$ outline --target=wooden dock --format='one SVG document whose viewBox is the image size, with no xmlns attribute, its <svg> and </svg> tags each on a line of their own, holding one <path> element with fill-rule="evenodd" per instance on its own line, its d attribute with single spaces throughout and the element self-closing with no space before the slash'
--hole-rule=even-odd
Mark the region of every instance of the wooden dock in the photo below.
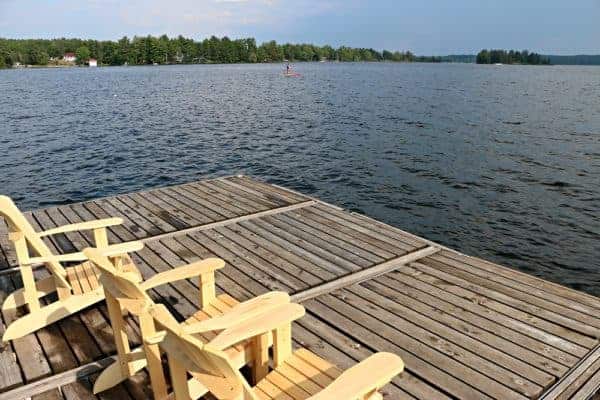
<svg viewBox="0 0 600 400">
<path fill-rule="evenodd" d="M 127 194 L 28 212 L 28 218 L 40 231 L 65 224 L 112 216 L 125 218 L 125 225 L 110 229 L 111 243 L 142 239 L 147 247 L 133 257 L 145 277 L 208 256 L 222 257 L 228 264 L 216 277 L 219 289 L 242 301 L 270 290 L 285 290 L 306 307 L 308 315 L 293 326 L 295 343 L 306 347 L 345 368 L 379 350 L 397 353 L 405 360 L 407 371 L 385 388 L 386 399 L 588 399 L 600 388 L 600 299 L 479 259 L 466 256 L 382 223 L 286 189 L 243 176 L 235 176 L 201 181 L 177 186 Z M 106 306 L 100 304 L 5 346 L 0 353 L 0 399 L 94 399 L 90 383 L 115 352 Z M 197 286 L 191 281 L 158 288 L 152 294 L 156 300 L 168 304 L 182 319 L 197 310 Z M 21 284 L 12 247 L 8 241 L 4 224 L 0 221 L 0 300 Z M 147 377 L 143 374 L 102 395 L 101 399 L 148 399 Z M 91 236 L 75 233 L 57 236 L 47 242 L 56 250 L 71 251 L 89 246 Z M 137 337 L 138 329 L 134 321 L 129 321 L 130 335 Z M 3 324 L 8 322 L 16 316 L 4 315 Z"/>
</svg>

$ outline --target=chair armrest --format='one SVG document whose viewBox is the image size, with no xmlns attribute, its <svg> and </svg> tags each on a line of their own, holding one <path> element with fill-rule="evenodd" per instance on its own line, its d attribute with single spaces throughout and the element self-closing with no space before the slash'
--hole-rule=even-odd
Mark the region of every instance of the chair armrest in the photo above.
<svg viewBox="0 0 600 400">
<path fill-rule="evenodd" d="M 196 262 L 157 274 L 142 283 L 141 286 L 145 291 L 161 285 L 166 284 L 207 274 L 211 274 L 215 271 L 224 267 L 226 263 L 222 260 L 217 258 L 209 258 Z"/>
<path fill-rule="evenodd" d="M 404 364 L 401 358 L 394 354 L 381 352 L 371 356 L 360 363 L 344 372 L 327 387 L 317 394 L 307 399 L 310 400 L 330 400 L 368 398 L 367 396 L 373 394 L 391 381 L 396 376 L 402 372 L 404 368 Z"/>
<path fill-rule="evenodd" d="M 100 254 L 106 257 L 113 257 L 129 253 L 133 253 L 142 250 L 144 246 L 143 242 L 137 241 L 128 242 L 124 243 L 110 245 L 107 247 L 99 248 L 97 249 Z"/>
<path fill-rule="evenodd" d="M 87 261 L 88 257 L 82 252 L 78 252 L 76 253 L 71 253 L 67 254 L 33 257 L 29 259 L 29 263 L 34 264 L 41 264 L 49 262 L 80 262 Z M 139 242 L 129 242 L 120 244 L 112 245 L 108 247 L 100 249 L 101 254 L 108 257 L 112 257 L 141 250 L 143 247 L 143 243 Z"/>
<path fill-rule="evenodd" d="M 88 230 L 92 230 L 100 228 L 104 228 L 112 226 L 119 225 L 123 224 L 123 218 L 108 218 L 105 219 L 90 221 L 66 225 L 48 230 L 39 233 L 40 238 L 41 237 L 49 236 L 53 235 L 70 232 Z"/>
<path fill-rule="evenodd" d="M 210 341 L 206 346 L 214 349 L 223 350 L 236 344 L 251 338 L 263 335 L 303 317 L 305 313 L 304 307 L 298 304 L 292 303 L 288 303 L 271 308 L 266 315 L 261 316 L 261 318 L 255 318 L 247 319 L 238 324 L 231 326 L 223 331 Z"/>
<path fill-rule="evenodd" d="M 274 291 L 262 295 L 242 303 L 237 304 L 221 316 L 215 317 L 207 320 L 186 325 L 183 326 L 183 332 L 189 334 L 203 333 L 203 332 L 224 330 L 250 319 L 259 318 L 269 314 L 272 309 L 284 304 L 290 303 L 290 297 L 288 293 Z"/>
<path fill-rule="evenodd" d="M 81 252 L 72 253 L 60 255 L 38 256 L 29 258 L 29 263 L 33 265 L 46 263 L 51 262 L 56 262 L 60 263 L 67 262 L 79 262 L 86 261 L 87 257 Z"/>
</svg>

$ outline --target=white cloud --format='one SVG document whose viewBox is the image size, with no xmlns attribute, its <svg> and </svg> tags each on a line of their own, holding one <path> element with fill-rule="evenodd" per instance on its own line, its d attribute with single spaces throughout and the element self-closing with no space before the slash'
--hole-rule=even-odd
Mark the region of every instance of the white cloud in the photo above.
<svg viewBox="0 0 600 400">
<path fill-rule="evenodd" d="M 116 39 L 122 36 L 166 34 L 170 36 L 182 35 L 198 39 L 212 35 L 233 37 L 257 37 L 260 41 L 278 37 L 278 32 L 289 33 L 291 27 L 308 18 L 347 9 L 354 0 L 297 0 L 293 1 L 269 0 L 132 0 L 124 1 L 110 0 L 0 0 L 0 23 L 7 25 L 4 29 L 10 36 L 23 37 L 56 37 L 61 36 L 106 39 Z M 38 11 L 33 14 L 29 13 L 32 8 Z"/>
<path fill-rule="evenodd" d="M 292 23 L 299 18 L 328 12 L 335 8 L 340 6 L 339 1 L 296 0 L 291 8 L 289 3 L 276 0 L 214 0 L 208 1 L 186 0 L 172 0 L 168 2 L 158 0 L 134 1 L 119 3 L 121 24 L 131 31 L 142 30 L 139 34 L 163 34 L 176 35 L 181 34 L 198 38 L 208 36 L 213 34 L 221 36 L 226 35 L 234 37 L 253 35 L 252 27 L 254 26 L 263 30 L 282 28 Z M 89 0 L 97 2 L 102 0 Z"/>
</svg>

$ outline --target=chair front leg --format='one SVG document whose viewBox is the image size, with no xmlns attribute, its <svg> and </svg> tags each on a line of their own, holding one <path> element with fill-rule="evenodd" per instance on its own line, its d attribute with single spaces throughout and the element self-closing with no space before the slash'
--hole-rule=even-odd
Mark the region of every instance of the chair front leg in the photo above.
<svg viewBox="0 0 600 400">
<path fill-rule="evenodd" d="M 276 368 L 285 362 L 284 361 L 292 355 L 292 339 L 291 324 L 286 324 L 278 328 L 273 331 L 273 345 L 274 367 Z"/>
<path fill-rule="evenodd" d="M 211 304 L 216 298 L 215 279 L 215 275 L 214 271 L 210 271 L 202 274 L 201 273 L 199 278 L 200 300 L 200 309 L 203 309 Z"/>
<path fill-rule="evenodd" d="M 29 312 L 34 312 L 40 310 L 40 303 L 39 299 L 37 295 L 37 289 L 31 265 L 21 265 L 20 269 L 23 283 L 25 304 L 28 306 Z"/>
<path fill-rule="evenodd" d="M 102 228 L 97 228 L 93 230 L 94 240 L 96 249 L 97 248 L 104 248 L 108 247 L 109 243 L 108 242 L 107 229 L 104 227 L 100 227 Z"/>
<path fill-rule="evenodd" d="M 17 259 L 19 261 L 24 290 L 24 297 L 25 303 L 28 307 L 30 312 L 38 311 L 40 309 L 40 305 L 32 267 L 27 260 L 29 260 L 29 251 L 26 239 L 22 232 L 11 232 L 9 235 L 9 239 L 14 243 Z"/>
<path fill-rule="evenodd" d="M 253 362 L 252 371 L 253 379 L 255 384 L 256 384 L 267 376 L 269 369 L 269 343 L 270 333 L 265 333 L 252 339 Z"/>
<path fill-rule="evenodd" d="M 106 301 L 116 346 L 118 361 L 121 367 L 121 372 L 124 377 L 131 377 L 135 371 L 132 371 L 129 360 L 129 356 L 131 353 L 130 345 L 125 327 L 125 321 L 123 318 L 123 310 L 120 306 L 119 302 L 109 293 L 105 292 Z"/>
<path fill-rule="evenodd" d="M 168 356 L 168 362 L 172 383 L 174 395 L 176 400 L 192 400 L 188 384 L 187 373 L 186 369 L 177 361 L 174 357 Z"/>
<path fill-rule="evenodd" d="M 151 384 L 153 391 L 155 400 L 164 400 L 168 397 L 166 382 L 162 365 L 159 344 L 148 342 L 147 339 L 153 337 L 156 333 L 154 321 L 151 315 L 147 313 L 142 313 L 139 316 L 141 334 L 143 342 L 143 346 L 147 361 L 147 365 L 149 372 Z"/>
</svg>

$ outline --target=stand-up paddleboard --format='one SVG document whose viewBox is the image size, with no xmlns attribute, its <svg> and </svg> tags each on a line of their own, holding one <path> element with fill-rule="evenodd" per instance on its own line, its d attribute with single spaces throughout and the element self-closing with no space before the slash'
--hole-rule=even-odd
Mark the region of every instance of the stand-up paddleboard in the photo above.
<svg viewBox="0 0 600 400">
<path fill-rule="evenodd" d="M 283 72 L 284 77 L 300 77 L 301 75 L 293 70 L 290 63 L 286 58 L 284 61 L 286 64 L 285 68 Z"/>
</svg>

